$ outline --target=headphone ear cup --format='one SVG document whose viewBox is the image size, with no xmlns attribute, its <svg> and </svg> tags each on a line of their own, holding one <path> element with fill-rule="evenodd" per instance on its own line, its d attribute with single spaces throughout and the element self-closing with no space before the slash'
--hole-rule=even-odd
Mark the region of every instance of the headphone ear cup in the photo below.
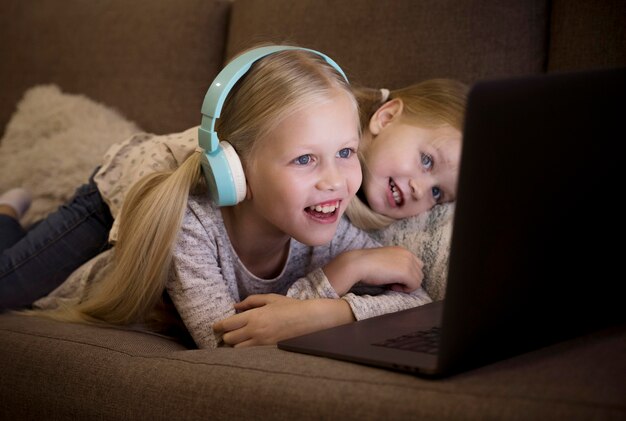
<svg viewBox="0 0 626 421">
<path fill-rule="evenodd" d="M 234 148 L 227 142 L 221 141 L 217 149 L 213 152 L 204 154 L 206 159 L 203 159 L 202 167 L 209 191 L 210 196 L 217 206 L 232 206 L 244 200 L 246 193 L 246 183 L 245 176 L 241 162 Z"/>
<path fill-rule="evenodd" d="M 237 153 L 231 144 L 223 140 L 220 145 L 223 149 L 224 154 L 228 162 L 228 165 L 231 172 L 232 181 L 235 189 L 236 203 L 238 203 L 244 200 L 246 196 L 246 192 L 247 188 L 245 175 L 241 161 Z"/>
</svg>

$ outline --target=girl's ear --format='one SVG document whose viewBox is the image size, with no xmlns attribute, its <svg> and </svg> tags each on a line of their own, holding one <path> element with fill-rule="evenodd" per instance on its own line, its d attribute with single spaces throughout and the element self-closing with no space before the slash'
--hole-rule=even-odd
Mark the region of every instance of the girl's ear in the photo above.
<svg viewBox="0 0 626 421">
<path fill-rule="evenodd" d="M 374 135 L 378 135 L 383 128 L 396 119 L 399 118 L 402 113 L 403 107 L 403 103 L 401 99 L 396 98 L 386 102 L 378 108 L 371 118 L 370 120 L 369 127 L 370 132 Z"/>
</svg>

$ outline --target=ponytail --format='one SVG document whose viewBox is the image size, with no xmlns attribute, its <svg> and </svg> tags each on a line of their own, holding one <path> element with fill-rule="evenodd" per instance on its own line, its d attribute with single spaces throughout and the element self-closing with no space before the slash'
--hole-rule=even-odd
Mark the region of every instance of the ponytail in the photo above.
<svg viewBox="0 0 626 421">
<path fill-rule="evenodd" d="M 120 226 L 117 243 L 113 249 L 113 266 L 104 277 L 89 288 L 84 299 L 75 305 L 63 305 L 57 310 L 38 312 L 57 320 L 98 324 L 103 322 L 111 324 L 124 325 L 149 322 L 153 311 L 160 302 L 167 282 L 173 271 L 173 249 L 185 210 L 190 190 L 194 189 L 199 183 L 202 154 L 195 151 L 179 168 L 172 172 L 160 172 L 147 175 L 136 183 L 130 190 L 124 202 L 120 217 Z"/>
</svg>

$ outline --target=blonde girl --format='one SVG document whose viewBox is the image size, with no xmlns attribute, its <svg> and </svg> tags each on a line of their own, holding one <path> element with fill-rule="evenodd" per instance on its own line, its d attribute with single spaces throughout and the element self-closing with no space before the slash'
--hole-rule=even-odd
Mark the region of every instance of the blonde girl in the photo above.
<svg viewBox="0 0 626 421">
<path fill-rule="evenodd" d="M 247 182 L 245 200 L 234 206 L 217 208 L 207 195 L 200 169 L 203 151 L 188 150 L 190 132 L 142 151 L 140 138 L 115 147 L 95 178 L 113 211 L 116 198 L 124 202 L 110 236 L 117 240 L 111 252 L 100 255 L 98 264 L 100 281 L 93 283 L 81 301 L 44 314 L 61 320 L 124 325 L 162 323 L 164 304 L 170 299 L 198 347 L 214 347 L 224 343 L 239 346 L 274 343 L 280 339 L 429 302 L 428 298 L 420 288 L 422 262 L 408 251 L 398 247 L 382 247 L 341 217 L 360 186 L 362 175 L 357 155 L 360 137 L 356 100 L 343 77 L 317 55 L 305 51 L 283 51 L 259 60 L 229 93 L 217 126 L 221 139 L 228 139 L 241 158 Z M 129 152 L 182 162 L 175 171 L 151 173 L 141 178 L 125 194 L 122 180 L 131 173 L 141 177 L 143 171 L 128 156 Z M 125 162 L 128 169 L 116 166 Z"/>
<path fill-rule="evenodd" d="M 456 194 L 457 177 L 461 148 L 461 135 L 468 87 L 459 81 L 448 79 L 431 79 L 408 87 L 392 91 L 363 88 L 355 90 L 360 106 L 360 118 L 363 131 L 359 154 L 363 170 L 363 183 L 356 199 L 351 202 L 347 214 L 354 224 L 367 230 L 384 228 L 396 220 L 417 215 L 430 210 L 434 205 L 454 201 Z"/>
</svg>

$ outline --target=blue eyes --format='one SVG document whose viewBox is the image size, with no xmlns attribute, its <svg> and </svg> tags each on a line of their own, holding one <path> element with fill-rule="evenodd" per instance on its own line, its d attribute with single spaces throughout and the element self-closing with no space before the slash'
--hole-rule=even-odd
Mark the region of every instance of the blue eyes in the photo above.
<svg viewBox="0 0 626 421">
<path fill-rule="evenodd" d="M 340 158 L 346 159 L 348 158 L 352 155 L 353 151 L 352 149 L 348 148 L 344 148 L 340 150 L 337 155 Z"/>
<path fill-rule="evenodd" d="M 307 154 L 308 155 L 304 155 L 300 156 L 294 160 L 294 164 L 295 163 L 298 165 L 307 165 L 311 160 L 311 156 Z"/>
<path fill-rule="evenodd" d="M 440 188 L 435 186 L 436 187 L 432 187 L 431 191 L 434 199 L 436 200 L 434 201 L 438 201 L 441 199 L 442 195 L 441 189 Z"/>
<path fill-rule="evenodd" d="M 421 153 L 421 162 L 423 166 L 427 169 L 431 169 L 433 165 L 433 160 L 432 156 L 424 153 Z"/>
<path fill-rule="evenodd" d="M 309 154 L 305 154 L 295 158 L 292 162 L 297 165 L 304 166 L 309 165 L 314 158 Z M 350 148 L 344 148 L 337 152 L 336 157 L 343 159 L 348 159 L 354 154 L 354 150 Z"/>
<path fill-rule="evenodd" d="M 421 153 L 420 158 L 422 166 L 427 170 L 431 170 L 434 165 L 434 161 L 431 155 L 425 153 Z M 434 199 L 437 203 L 441 200 L 443 193 L 439 187 L 435 186 L 431 188 L 431 192 Z"/>
</svg>

